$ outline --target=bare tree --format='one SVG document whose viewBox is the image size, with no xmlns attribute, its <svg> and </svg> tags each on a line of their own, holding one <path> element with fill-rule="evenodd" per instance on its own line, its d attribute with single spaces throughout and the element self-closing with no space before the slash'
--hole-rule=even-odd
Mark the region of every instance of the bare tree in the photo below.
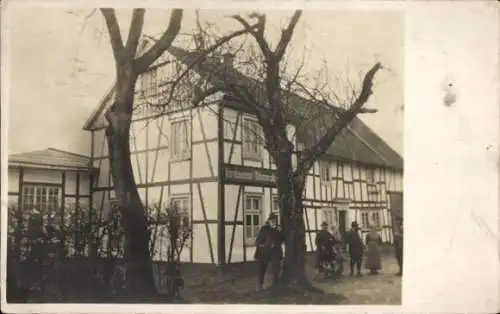
<svg viewBox="0 0 500 314">
<path fill-rule="evenodd" d="M 195 57 L 187 61 L 192 67 L 203 73 L 204 78 L 196 86 L 193 101 L 195 105 L 216 93 L 223 92 L 226 98 L 244 105 L 255 113 L 262 130 L 264 146 L 276 165 L 277 180 L 276 184 L 279 195 L 283 229 L 286 235 L 286 250 L 280 286 L 293 287 L 303 289 L 314 289 L 305 275 L 305 229 L 302 202 L 306 175 L 319 157 L 323 155 L 342 131 L 358 114 L 376 112 L 363 107 L 372 93 L 373 82 L 375 75 L 382 67 L 380 63 L 374 64 L 363 76 L 360 89 L 351 84 L 347 94 L 328 90 L 329 84 L 318 79 L 313 87 L 301 81 L 303 74 L 301 65 L 291 73 L 285 73 L 283 69 L 288 66 L 286 53 L 296 26 L 300 19 L 302 13 L 299 9 L 293 15 L 287 25 L 282 31 L 276 47 L 272 48 L 269 41 L 265 38 L 266 16 L 254 12 L 246 18 L 241 15 L 235 15 L 231 17 L 244 27 L 249 28 L 251 19 L 256 19 L 256 27 L 249 32 L 251 40 L 244 48 L 244 53 L 236 54 L 233 46 L 225 53 L 219 50 L 212 60 L 196 57 L 197 52 L 191 52 Z M 311 133 L 299 154 L 293 140 L 287 135 L 287 125 L 292 119 L 295 126 Z M 216 61 L 228 52 L 232 54 L 230 65 L 222 65 Z M 198 36 L 204 38 L 203 43 L 210 42 L 211 36 L 204 27 L 200 27 Z M 204 83 L 208 79 L 210 84 Z"/>
<path fill-rule="evenodd" d="M 114 9 L 102 7 L 101 12 L 105 20 L 111 44 L 116 67 L 116 79 L 114 100 L 112 105 L 105 114 L 108 125 L 106 131 L 110 164 L 114 190 L 120 204 L 121 217 L 125 235 L 125 248 L 124 257 L 127 262 L 127 282 L 133 294 L 154 294 L 156 290 L 154 283 L 149 248 L 150 235 L 148 231 L 145 209 L 138 192 L 131 163 L 129 141 L 135 91 L 135 86 L 139 75 L 147 70 L 149 66 L 163 54 L 166 49 L 170 47 L 180 30 L 184 10 L 177 9 L 173 10 L 167 28 L 159 39 L 148 51 L 137 57 L 138 48 L 143 26 L 145 13 L 145 9 L 134 9 L 126 42 L 124 44 Z"/>
<path fill-rule="evenodd" d="M 177 9 L 173 10 L 167 28 L 164 32 L 147 51 L 137 56 L 139 43 L 142 33 L 145 9 L 134 9 L 132 15 L 128 37 L 124 45 L 114 9 L 102 8 L 101 12 L 106 22 L 116 66 L 116 77 L 114 101 L 105 114 L 108 124 L 106 132 L 111 170 L 115 194 L 120 203 L 121 218 L 125 234 L 125 260 L 129 262 L 127 268 L 127 280 L 132 293 L 137 294 L 145 293 L 149 294 L 155 292 L 149 246 L 151 237 L 143 204 L 138 193 L 130 158 L 130 130 L 134 108 L 134 99 L 136 83 L 140 75 L 144 74 L 150 67 L 170 46 L 179 33 L 183 16 L 183 10 Z M 235 31 L 228 35 L 220 38 L 211 47 L 207 47 L 203 53 L 207 54 L 234 38 L 253 30 L 256 26 L 246 25 L 244 29 Z M 171 96 L 167 101 L 161 103 L 162 111 L 173 101 Z M 186 72 L 180 74 L 177 82 L 181 81 Z M 172 90 L 176 90 L 176 82 L 173 82 Z"/>
</svg>

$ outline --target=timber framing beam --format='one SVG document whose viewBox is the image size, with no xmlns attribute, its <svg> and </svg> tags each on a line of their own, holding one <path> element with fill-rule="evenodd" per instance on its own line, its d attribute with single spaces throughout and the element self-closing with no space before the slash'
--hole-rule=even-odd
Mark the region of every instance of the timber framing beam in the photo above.
<svg viewBox="0 0 500 314">
<path fill-rule="evenodd" d="M 225 203 L 224 164 L 224 157 L 225 159 L 224 150 L 224 105 L 222 102 L 219 106 L 219 111 L 217 119 L 217 135 L 218 143 L 217 141 L 218 157 L 218 175 L 219 179 L 217 189 L 218 187 L 217 205 L 218 203 L 218 263 L 224 271 L 226 261 L 226 257 L 225 216 Z M 211 166 L 211 162 L 209 159 L 209 163 Z"/>
</svg>

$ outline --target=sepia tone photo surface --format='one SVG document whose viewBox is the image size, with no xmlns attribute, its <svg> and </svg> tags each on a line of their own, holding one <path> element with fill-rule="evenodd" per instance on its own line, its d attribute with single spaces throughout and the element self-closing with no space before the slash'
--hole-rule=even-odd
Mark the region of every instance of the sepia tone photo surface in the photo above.
<svg viewBox="0 0 500 314">
<path fill-rule="evenodd" d="M 290 11 L 230 10 L 18 7 L 9 9 L 8 69 L 5 74 L 9 82 L 8 141 L 7 303 L 60 303 L 259 304 L 400 305 L 403 273 L 403 216 L 404 12 L 360 10 Z"/>
</svg>

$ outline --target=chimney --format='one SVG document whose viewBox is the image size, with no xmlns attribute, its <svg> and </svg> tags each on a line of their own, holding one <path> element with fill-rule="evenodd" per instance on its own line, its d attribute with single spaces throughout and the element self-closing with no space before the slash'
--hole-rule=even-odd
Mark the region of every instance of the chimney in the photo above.
<svg viewBox="0 0 500 314">
<path fill-rule="evenodd" d="M 197 50 L 201 50 L 205 49 L 204 40 L 203 36 L 201 34 L 197 34 L 193 36 L 195 37 L 194 38 L 195 46 Z"/>
<path fill-rule="evenodd" d="M 234 54 L 228 52 L 223 55 L 223 64 L 224 66 L 230 68 L 228 67 L 233 67 L 234 59 Z"/>
</svg>

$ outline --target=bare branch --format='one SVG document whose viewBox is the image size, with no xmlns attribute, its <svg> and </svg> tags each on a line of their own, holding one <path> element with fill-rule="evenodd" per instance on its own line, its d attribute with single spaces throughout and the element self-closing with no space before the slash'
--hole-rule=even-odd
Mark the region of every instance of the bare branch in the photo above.
<svg viewBox="0 0 500 314">
<path fill-rule="evenodd" d="M 128 58 L 134 58 L 137 50 L 139 40 L 141 35 L 144 22 L 145 9 L 141 8 L 139 9 L 134 9 L 132 15 L 132 20 L 131 20 L 129 32 L 125 48 L 125 52 Z"/>
<path fill-rule="evenodd" d="M 277 60 L 281 60 L 284 54 L 293 34 L 295 28 L 302 13 L 302 11 L 301 10 L 297 10 L 292 17 L 292 18 L 288 26 L 285 30 L 282 30 L 282 35 L 276 49 L 274 53 L 277 59 Z"/>
<path fill-rule="evenodd" d="M 105 19 L 110 39 L 114 57 L 117 62 L 120 62 L 122 58 L 124 48 L 120 30 L 115 13 L 115 10 L 111 8 L 100 8 L 101 12 Z"/>
<path fill-rule="evenodd" d="M 300 175 L 306 173 L 311 168 L 314 163 L 314 161 L 326 151 L 337 136 L 355 117 L 359 113 L 363 111 L 362 107 L 368 100 L 372 93 L 373 81 L 374 77 L 378 70 L 382 68 L 381 63 L 376 63 L 365 75 L 362 85 L 362 89 L 359 95 L 350 108 L 342 112 L 337 113 L 330 127 L 318 142 L 318 143 L 311 148 L 303 155 L 303 159 L 299 163 L 295 174 Z"/>
<path fill-rule="evenodd" d="M 192 101 L 192 105 L 196 106 L 205 99 L 210 96 L 216 94 L 216 93 L 225 91 L 225 89 L 220 87 L 211 87 L 204 91 L 199 88 L 200 87 L 195 87 L 194 90 L 194 95 Z"/>
<path fill-rule="evenodd" d="M 146 71 L 151 64 L 156 60 L 169 48 L 179 32 L 180 31 L 183 14 L 183 9 L 174 9 L 170 18 L 169 24 L 166 31 L 162 35 L 158 41 L 144 54 L 140 57 L 135 60 L 134 65 L 137 74 L 140 74 Z"/>
<path fill-rule="evenodd" d="M 250 17 L 257 17 L 258 21 L 256 25 L 257 27 L 257 31 L 251 31 L 250 33 L 256 40 L 262 52 L 266 59 L 271 57 L 272 53 L 267 42 L 264 37 L 265 20 L 265 16 L 254 13 Z M 250 25 L 244 18 L 239 15 L 233 15 L 232 17 L 245 27 L 246 29 L 250 29 Z"/>
<path fill-rule="evenodd" d="M 79 34 L 80 36 L 83 32 L 86 26 L 88 21 L 95 13 L 96 11 L 97 13 L 97 9 L 92 9 L 94 10 L 90 10 L 92 11 L 84 17 L 84 21 L 80 30 Z"/>
<path fill-rule="evenodd" d="M 378 111 L 378 109 L 372 108 L 361 108 L 358 113 L 359 114 L 363 114 L 370 113 L 368 114 L 377 113 Z"/>
<path fill-rule="evenodd" d="M 191 70 L 197 66 L 201 65 L 209 54 L 213 52 L 217 49 L 231 40 L 237 37 L 245 34 L 249 32 L 257 26 L 253 25 L 248 28 L 242 29 L 234 32 L 217 40 L 212 46 L 199 52 L 198 56 L 190 63 L 188 64 L 186 69 L 181 73 L 177 77 L 174 82 L 171 83 L 171 86 L 167 100 L 165 103 L 166 104 L 170 103 L 173 98 L 174 93 L 177 87 L 180 83 Z M 198 100 L 202 101 L 203 99 Z"/>
</svg>

